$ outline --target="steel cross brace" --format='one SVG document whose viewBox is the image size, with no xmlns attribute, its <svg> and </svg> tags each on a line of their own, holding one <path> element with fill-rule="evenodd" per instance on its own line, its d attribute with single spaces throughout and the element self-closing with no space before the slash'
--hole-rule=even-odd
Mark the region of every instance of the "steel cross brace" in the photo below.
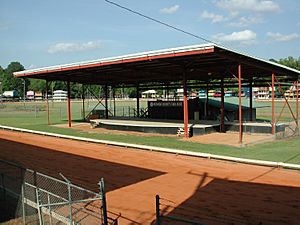
<svg viewBox="0 0 300 225">
<path fill-rule="evenodd" d="M 96 95 L 95 94 L 90 88 L 89 86 L 87 89 L 98 101 L 98 102 L 88 114 L 87 113 L 86 119 L 90 116 L 94 109 L 98 107 L 97 106 L 101 104 L 104 108 L 107 108 L 102 102 L 104 98 L 102 98 L 104 97 L 100 98 Z M 108 109 L 109 113 L 112 115 L 113 115 L 111 111 Z"/>
</svg>

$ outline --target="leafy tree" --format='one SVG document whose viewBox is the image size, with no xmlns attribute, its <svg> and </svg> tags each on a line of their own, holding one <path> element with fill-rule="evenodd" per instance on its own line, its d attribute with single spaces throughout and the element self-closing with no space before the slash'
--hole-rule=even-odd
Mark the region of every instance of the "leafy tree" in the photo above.
<svg viewBox="0 0 300 225">
<path fill-rule="evenodd" d="M 300 56 L 298 59 L 291 56 L 290 56 L 286 58 L 283 58 L 277 61 L 273 59 L 270 59 L 270 61 L 279 63 L 286 66 L 296 69 L 300 71 Z"/>
<path fill-rule="evenodd" d="M 1 72 L 2 76 L 1 74 L 2 85 L 3 91 L 16 90 L 17 90 L 21 97 L 23 95 L 24 81 L 25 83 L 25 90 L 29 83 L 28 79 L 20 79 L 13 76 L 13 72 L 21 71 L 25 69 L 24 68 L 19 62 L 11 62 L 4 71 Z"/>
<path fill-rule="evenodd" d="M 54 81 L 53 83 L 52 81 L 52 85 L 54 86 L 50 87 L 54 89 L 52 90 L 65 90 L 65 91 L 67 90 L 67 86 L 66 82 L 60 81 Z"/>
<path fill-rule="evenodd" d="M 273 60 L 275 59 L 270 59 L 270 61 L 278 63 L 289 67 L 292 68 L 296 69 L 300 71 L 300 56 L 298 59 L 294 58 L 291 56 L 289 56 L 289 57 L 278 60 L 280 61 Z M 287 87 L 283 87 L 284 92 L 285 91 L 289 89 L 289 87 L 285 86 Z"/>
<path fill-rule="evenodd" d="M 71 97 L 74 98 L 81 98 L 82 96 L 82 85 L 77 83 L 71 83 Z"/>
<path fill-rule="evenodd" d="M 300 70 L 300 57 L 297 59 L 290 56 L 289 57 L 282 59 L 279 60 L 279 63 L 295 69 Z"/>
<path fill-rule="evenodd" d="M 127 88 L 125 89 L 125 93 L 127 93 L 130 99 L 131 98 L 136 98 L 137 97 L 136 88 L 132 87 Z"/>
<path fill-rule="evenodd" d="M 45 80 L 35 79 L 31 79 L 33 78 L 29 79 L 30 81 L 29 87 L 28 88 L 29 90 L 33 90 L 35 92 L 43 92 L 41 93 L 45 92 L 46 87 L 45 84 L 46 83 Z"/>
</svg>

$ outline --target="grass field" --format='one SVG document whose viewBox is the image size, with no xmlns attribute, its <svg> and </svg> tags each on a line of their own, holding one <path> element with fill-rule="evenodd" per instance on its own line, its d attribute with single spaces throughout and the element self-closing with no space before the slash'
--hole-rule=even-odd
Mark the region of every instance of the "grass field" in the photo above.
<svg viewBox="0 0 300 225">
<path fill-rule="evenodd" d="M 125 135 L 119 134 L 95 133 L 90 133 L 71 129 L 52 126 L 47 125 L 47 116 L 45 103 L 33 102 L 21 103 L 0 103 L 0 124 L 10 126 L 57 133 L 91 138 L 124 142 L 149 145 L 172 148 L 193 151 L 247 158 L 286 162 L 300 164 L 300 138 L 296 137 L 284 140 L 269 142 L 271 143 L 259 144 L 254 146 L 241 148 L 231 147 L 223 145 L 208 145 L 191 142 L 183 142 L 180 138 L 169 136 L 165 137 L 159 136 L 138 136 L 130 134 Z M 51 124 L 60 124 L 67 123 L 67 106 L 66 102 L 50 102 L 50 118 Z M 136 101 L 130 100 L 128 101 L 116 101 L 116 114 L 119 116 L 129 116 L 129 112 L 133 117 L 133 110 Z M 266 120 L 270 120 L 271 111 L 270 102 L 254 102 L 254 107 L 257 107 L 257 119 Z M 82 103 L 78 102 L 72 102 L 72 119 L 74 122 L 82 120 Z M 85 106 L 86 108 L 86 114 L 95 107 L 96 102 L 91 101 L 87 101 Z M 286 108 L 280 121 L 290 121 L 292 117 Z M 275 107 L 276 116 L 278 115 L 284 102 L 276 102 Z M 227 98 L 226 102 L 236 103 L 237 98 Z M 147 101 L 140 101 L 140 108 L 146 107 Z M 243 104 L 248 105 L 247 99 L 243 99 Z M 291 106 L 295 109 L 295 102 L 291 102 Z M 110 109 L 113 107 L 113 103 L 109 102 Z M 97 107 L 99 109 L 104 107 Z"/>
</svg>

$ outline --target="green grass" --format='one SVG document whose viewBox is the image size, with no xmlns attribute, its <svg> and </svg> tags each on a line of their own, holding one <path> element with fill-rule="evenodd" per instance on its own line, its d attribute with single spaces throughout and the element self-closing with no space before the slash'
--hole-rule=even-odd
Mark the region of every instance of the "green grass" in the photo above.
<svg viewBox="0 0 300 225">
<path fill-rule="evenodd" d="M 155 146 L 193 151 L 245 158 L 267 160 L 300 164 L 300 138 L 298 137 L 261 144 L 249 147 L 240 148 L 221 145 L 217 145 L 211 144 L 209 145 L 191 142 L 184 142 L 179 138 L 175 137 L 149 136 L 142 136 L 117 134 L 95 133 L 80 131 L 71 129 L 52 126 L 47 126 L 47 115 L 45 109 L 45 104 L 39 103 L 28 103 L 24 106 L 21 102 L 17 104 L 7 104 L 0 106 L 0 124 L 10 126 L 29 129 L 83 137 L 122 142 Z M 52 124 L 58 124 L 67 123 L 67 118 L 66 103 L 50 103 L 50 116 Z M 82 117 L 81 103 L 72 103 L 72 120 L 80 121 Z M 270 115 L 267 110 L 271 108 L 269 107 L 264 107 L 264 112 L 261 114 L 258 113 L 258 118 L 262 118 L 265 114 Z M 125 107 L 134 107 L 134 102 L 119 102 Z M 93 102 L 85 106 L 91 110 L 95 103 Z M 263 103 L 264 106 L 268 106 L 269 103 Z"/>
</svg>

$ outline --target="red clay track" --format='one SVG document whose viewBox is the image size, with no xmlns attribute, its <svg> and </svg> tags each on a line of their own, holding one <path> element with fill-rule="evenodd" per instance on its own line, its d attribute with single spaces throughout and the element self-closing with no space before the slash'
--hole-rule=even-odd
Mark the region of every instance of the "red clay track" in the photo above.
<svg viewBox="0 0 300 225">
<path fill-rule="evenodd" d="M 300 218 L 300 172 L 224 162 L 160 153 L 81 142 L 0 130 L 0 158 L 19 162 L 27 167 L 56 177 L 60 171 L 75 183 L 93 190 L 97 190 L 97 183 L 101 177 L 105 178 L 107 193 L 108 209 L 110 213 L 121 214 L 118 224 L 148 224 L 153 223 L 155 216 L 155 195 L 158 194 L 162 197 L 170 200 L 169 204 L 177 207 L 165 209 L 164 205 L 160 207 L 167 210 L 168 215 L 182 216 L 180 209 L 185 208 L 185 213 L 189 219 L 194 219 L 206 224 L 258 224 L 262 222 L 266 224 L 299 224 Z"/>
</svg>

